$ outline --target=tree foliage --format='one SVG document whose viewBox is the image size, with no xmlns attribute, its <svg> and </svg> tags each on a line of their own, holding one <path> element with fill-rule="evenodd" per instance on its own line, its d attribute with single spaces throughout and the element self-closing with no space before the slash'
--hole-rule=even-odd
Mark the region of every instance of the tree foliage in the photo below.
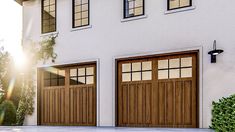
<svg viewBox="0 0 235 132">
<path fill-rule="evenodd" d="M 0 125 L 6 125 L 8 126 L 15 125 L 16 121 L 16 108 L 12 101 L 8 100 L 3 101 L 0 105 Z"/>
<path fill-rule="evenodd" d="M 29 70 L 25 71 L 24 77 L 22 83 L 22 90 L 20 99 L 17 111 L 17 125 L 23 125 L 24 121 L 26 115 L 30 115 L 33 113 L 34 109 L 33 104 L 34 104 L 35 90 L 35 86 L 34 84 L 36 83 L 35 78 L 36 65 L 40 62 L 43 61 L 43 63 L 50 59 L 54 62 L 57 56 L 57 55 L 54 51 L 54 47 L 56 43 L 56 41 L 55 40 L 58 34 L 54 35 L 52 35 L 45 39 L 40 42 L 39 45 L 33 43 L 28 47 L 24 47 L 25 50 L 27 54 L 27 56 L 31 63 L 29 64 L 28 65 L 28 69 Z"/>
</svg>

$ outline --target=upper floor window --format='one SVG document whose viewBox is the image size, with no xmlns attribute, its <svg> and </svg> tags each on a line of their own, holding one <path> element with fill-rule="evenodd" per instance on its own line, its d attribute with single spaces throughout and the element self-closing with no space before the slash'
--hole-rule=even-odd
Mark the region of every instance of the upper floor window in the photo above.
<svg viewBox="0 0 235 132">
<path fill-rule="evenodd" d="M 47 33 L 56 31 L 56 0 L 42 0 L 42 12 L 41 10 L 42 16 L 42 33 Z"/>
<path fill-rule="evenodd" d="M 89 0 L 73 0 L 73 24 L 72 22 L 73 28 L 87 26 L 89 25 Z"/>
<path fill-rule="evenodd" d="M 167 9 L 170 10 L 172 10 L 182 8 L 188 7 L 192 6 L 192 0 L 168 0 L 168 5 Z"/>
<path fill-rule="evenodd" d="M 124 0 L 124 18 L 128 18 L 133 17 L 144 15 L 144 0 Z"/>
</svg>

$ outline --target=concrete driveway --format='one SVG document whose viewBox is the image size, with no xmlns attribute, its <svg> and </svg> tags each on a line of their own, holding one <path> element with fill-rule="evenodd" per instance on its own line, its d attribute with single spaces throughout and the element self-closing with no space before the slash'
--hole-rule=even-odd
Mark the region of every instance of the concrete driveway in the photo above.
<svg viewBox="0 0 235 132">
<path fill-rule="evenodd" d="M 35 126 L 25 126 L 21 127 L 0 127 L 0 132 L 213 132 L 213 130 L 207 129 L 179 129 L 161 128 L 124 128 L 106 127 L 53 127 Z"/>
</svg>

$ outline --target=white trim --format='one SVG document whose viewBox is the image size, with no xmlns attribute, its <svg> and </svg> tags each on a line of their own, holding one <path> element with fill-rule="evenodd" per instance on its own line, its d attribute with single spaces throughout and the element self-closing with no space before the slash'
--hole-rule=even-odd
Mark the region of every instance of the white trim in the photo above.
<svg viewBox="0 0 235 132">
<path fill-rule="evenodd" d="M 169 10 L 165 11 L 164 15 L 165 13 L 165 15 L 174 13 L 186 11 L 193 10 L 197 7 L 195 6 L 189 6 L 191 7 L 187 7 L 178 9 Z"/>
<path fill-rule="evenodd" d="M 133 17 L 127 18 L 123 18 L 122 17 L 121 22 L 126 22 L 136 20 L 143 19 L 149 17 L 146 15 L 142 15 L 140 16 Z"/>
<path fill-rule="evenodd" d="M 73 61 L 69 62 L 65 62 L 53 64 L 49 64 L 40 66 L 37 66 L 37 70 L 38 68 L 42 68 L 56 66 L 67 65 L 76 64 L 88 62 L 96 62 L 96 75 L 97 73 L 96 78 L 96 94 L 97 98 L 96 96 L 97 101 L 95 102 L 97 102 L 96 105 L 96 117 L 97 121 L 96 122 L 96 126 L 100 126 L 100 59 L 98 58 L 94 59 L 88 59 Z"/>
<path fill-rule="evenodd" d="M 45 37 L 50 36 L 55 34 L 59 34 L 60 33 L 56 31 L 54 32 L 44 33 L 39 36 L 41 37 Z"/>
<path fill-rule="evenodd" d="M 199 47 L 192 47 L 177 49 L 172 49 L 160 51 L 156 51 L 150 52 L 140 53 L 124 55 L 115 56 L 112 58 L 113 68 L 112 68 L 113 70 L 112 75 L 113 73 L 112 83 L 113 87 L 112 91 L 113 97 L 113 118 L 113 126 L 115 126 L 115 118 L 116 110 L 115 112 L 116 102 L 116 93 L 115 95 L 116 89 L 116 82 L 115 84 L 116 78 L 115 80 L 116 72 L 116 59 L 132 57 L 144 56 L 153 55 L 164 54 L 169 53 L 180 52 L 194 50 L 199 50 L 199 128 L 203 128 L 203 66 L 202 68 L 203 64 L 203 47 L 201 46 L 197 46 Z"/>
<path fill-rule="evenodd" d="M 72 27 L 71 32 L 82 30 L 88 29 L 93 27 L 91 26 L 93 25 L 89 25 L 80 27 L 73 28 Z"/>
</svg>

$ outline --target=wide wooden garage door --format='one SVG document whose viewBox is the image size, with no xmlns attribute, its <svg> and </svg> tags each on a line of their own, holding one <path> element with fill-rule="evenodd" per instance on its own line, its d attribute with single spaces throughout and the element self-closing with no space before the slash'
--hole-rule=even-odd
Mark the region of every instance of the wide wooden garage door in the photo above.
<svg viewBox="0 0 235 132">
<path fill-rule="evenodd" d="M 40 125 L 68 125 L 91 126 L 96 126 L 96 64 L 86 64 L 84 65 L 77 65 L 62 67 L 51 67 L 45 68 L 40 70 L 40 84 L 39 107 L 39 111 L 38 115 L 39 121 L 38 121 Z"/>
<path fill-rule="evenodd" d="M 179 54 L 160 56 L 151 57 L 142 59 L 130 58 L 128 60 L 122 59 L 117 61 L 118 69 L 117 106 L 117 126 L 132 127 L 182 127 L 193 128 L 198 127 L 197 120 L 197 73 L 197 53 L 185 53 L 183 54 Z"/>
</svg>

